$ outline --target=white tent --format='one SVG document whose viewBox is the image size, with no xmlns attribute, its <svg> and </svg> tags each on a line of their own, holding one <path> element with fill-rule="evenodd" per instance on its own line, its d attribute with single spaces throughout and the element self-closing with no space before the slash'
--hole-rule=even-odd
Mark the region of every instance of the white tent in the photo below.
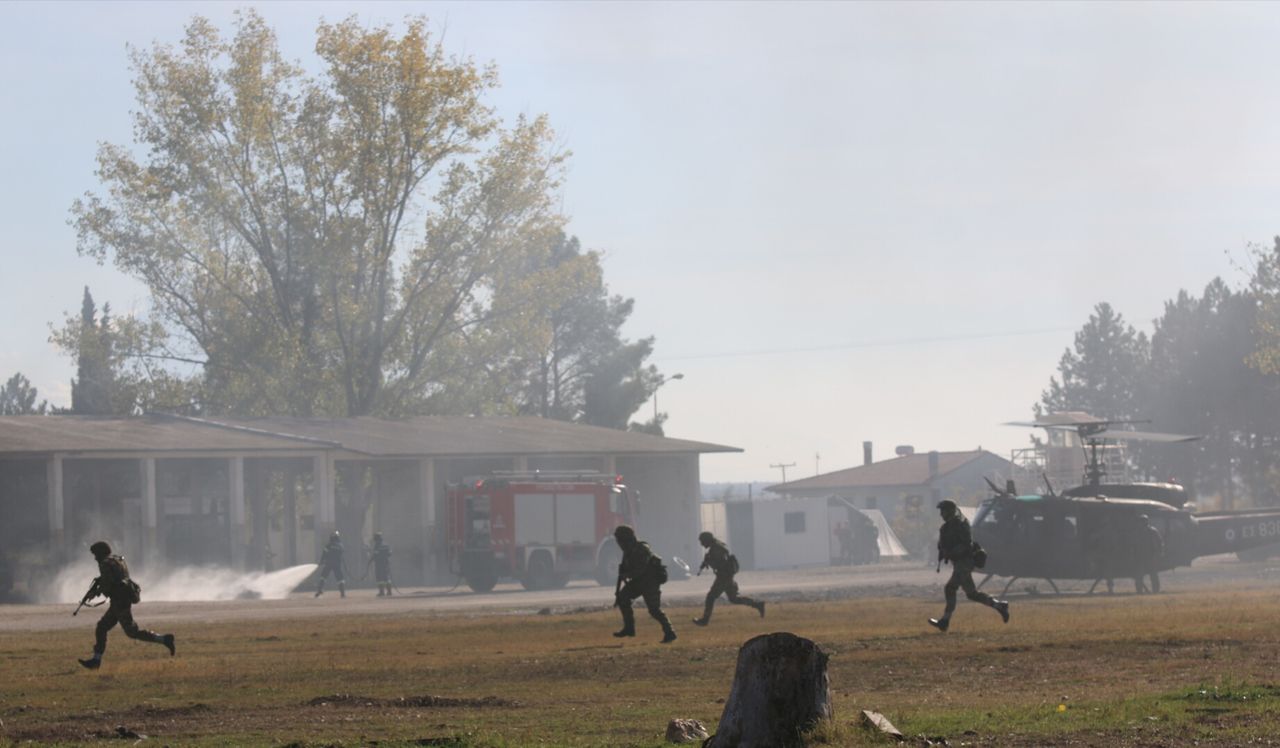
<svg viewBox="0 0 1280 748">
<path fill-rule="evenodd" d="M 878 540 L 879 554 L 882 559 L 907 557 L 909 553 L 888 523 L 883 513 L 877 509 L 862 509 L 855 506 L 848 500 L 842 497 L 833 497 L 828 501 L 834 513 L 844 509 L 846 522 L 849 517 L 849 512 L 859 512 L 871 520 L 875 525 L 878 531 Z"/>
<path fill-rule="evenodd" d="M 877 509 L 855 509 L 853 511 L 859 511 L 871 519 L 879 531 L 878 542 L 881 558 L 905 558 L 910 554 L 889 525 L 883 513 Z"/>
</svg>

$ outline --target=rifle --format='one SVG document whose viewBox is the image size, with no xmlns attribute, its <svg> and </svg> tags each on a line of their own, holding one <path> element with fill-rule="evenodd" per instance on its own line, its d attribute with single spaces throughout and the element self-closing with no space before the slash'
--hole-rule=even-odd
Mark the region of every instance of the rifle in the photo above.
<svg viewBox="0 0 1280 748">
<path fill-rule="evenodd" d="M 700 576 L 701 572 L 709 566 L 707 559 L 705 557 L 701 564 L 698 571 L 695 576 Z"/>
<path fill-rule="evenodd" d="M 87 591 L 80 601 L 77 607 L 73 613 L 73 617 L 77 615 L 79 610 L 87 604 L 89 604 L 89 601 L 101 595 L 100 582 L 100 578 L 95 578 Z M 89 607 L 97 607 L 103 603 L 99 603 L 95 605 L 89 605 Z"/>
</svg>

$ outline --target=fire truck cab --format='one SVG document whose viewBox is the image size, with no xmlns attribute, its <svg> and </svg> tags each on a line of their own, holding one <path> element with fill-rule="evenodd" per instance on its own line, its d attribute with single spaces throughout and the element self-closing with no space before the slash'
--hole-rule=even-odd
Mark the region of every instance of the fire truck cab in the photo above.
<svg viewBox="0 0 1280 748">
<path fill-rule="evenodd" d="M 564 586 L 574 576 L 593 577 L 602 584 L 613 584 L 621 554 L 612 537 L 613 530 L 620 524 L 635 524 L 638 497 L 622 483 L 621 476 L 587 472 L 501 472 L 468 479 L 448 487 L 448 544 L 451 569 L 476 592 L 489 592 L 501 578 L 514 578 L 531 590 Z"/>
</svg>

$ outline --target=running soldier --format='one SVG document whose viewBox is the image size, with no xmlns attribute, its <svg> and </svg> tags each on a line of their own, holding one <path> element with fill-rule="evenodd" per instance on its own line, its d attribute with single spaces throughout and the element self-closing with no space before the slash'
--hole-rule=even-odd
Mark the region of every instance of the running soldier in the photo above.
<svg viewBox="0 0 1280 748">
<path fill-rule="evenodd" d="M 666 580 L 665 566 L 651 550 L 648 544 L 637 540 L 633 527 L 621 525 L 614 530 L 614 537 L 623 554 L 619 567 L 617 584 L 615 590 L 615 607 L 619 607 L 623 621 L 623 628 L 612 635 L 616 637 L 634 637 L 636 632 L 632 601 L 638 597 L 643 598 L 649 613 L 661 625 L 664 635 L 663 644 L 675 641 L 677 636 L 668 618 L 661 609 L 661 586 Z"/>
<path fill-rule="evenodd" d="M 1007 601 L 997 600 L 977 590 L 972 578 L 972 572 L 975 567 L 973 555 L 974 547 L 968 521 L 959 510 L 957 505 L 951 500 L 943 500 L 936 505 L 944 522 L 939 531 L 938 552 L 938 563 L 949 562 L 954 570 L 944 588 L 946 607 L 942 618 L 929 618 L 929 624 L 944 632 L 948 630 L 950 618 L 956 607 L 958 589 L 963 588 L 969 600 L 985 604 L 995 609 L 1006 624 L 1009 619 L 1009 605 Z"/>
<path fill-rule="evenodd" d="M 90 546 L 90 550 L 98 564 L 99 574 L 82 600 L 81 606 L 100 596 L 105 596 L 109 604 L 108 609 L 99 620 L 95 629 L 95 644 L 90 658 L 77 660 L 86 669 L 99 669 L 107 644 L 107 633 L 118 623 L 129 638 L 161 644 L 167 648 L 172 657 L 176 652 L 174 634 L 160 634 L 139 628 L 132 616 L 131 607 L 140 601 L 140 588 L 131 580 L 127 565 L 121 556 L 112 554 L 112 548 L 104 541 L 98 541 Z"/>
<path fill-rule="evenodd" d="M 390 546 L 383 544 L 383 534 L 377 531 L 373 536 L 373 545 L 366 565 L 365 576 L 367 576 L 370 564 L 373 567 L 378 590 L 377 597 L 392 596 L 391 567 L 390 563 L 391 551 Z"/>
<path fill-rule="evenodd" d="M 341 597 L 345 598 L 345 572 L 344 551 L 339 531 L 333 531 L 327 544 L 322 551 L 319 567 L 319 579 L 315 597 L 322 596 L 326 577 L 332 572 L 337 582 Z"/>
<path fill-rule="evenodd" d="M 739 587 L 734 578 L 738 570 L 738 562 L 723 542 L 715 538 L 711 532 L 703 531 L 699 536 L 699 542 L 707 550 L 698 573 L 707 568 L 711 568 L 716 578 L 705 598 L 704 612 L 701 618 L 692 619 L 694 624 L 700 626 L 708 625 L 717 599 L 724 593 L 731 604 L 745 605 L 753 607 L 763 619 L 765 612 L 765 602 L 739 595 Z"/>
</svg>

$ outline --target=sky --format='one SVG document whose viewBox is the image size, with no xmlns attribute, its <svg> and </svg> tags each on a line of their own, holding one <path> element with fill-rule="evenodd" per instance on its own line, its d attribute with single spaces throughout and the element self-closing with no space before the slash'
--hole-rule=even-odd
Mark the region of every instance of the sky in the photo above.
<svg viewBox="0 0 1280 748">
<path fill-rule="evenodd" d="M 862 442 L 871 441 L 877 461 L 905 444 L 919 451 L 986 449 L 1007 456 L 1031 435 L 1006 421 L 1027 419 L 1074 336 L 1100 301 L 1146 332 L 1181 288 L 1197 294 L 1217 275 L 1236 287 L 1248 281 L 1251 246 L 1270 245 L 1280 226 L 1280 68 L 1273 60 L 1280 5 L 1256 3 L 592 3 L 20 3 L 0 3 L 0 314 L 0 378 L 22 371 L 52 404 L 69 405 L 73 362 L 48 342 L 50 330 L 79 309 L 83 286 L 118 313 L 146 314 L 146 289 L 111 267 L 80 257 L 68 218 L 72 200 L 97 188 L 93 160 L 99 142 L 129 145 L 133 99 L 126 47 L 176 42 L 197 12 L 229 31 L 237 8 L 255 7 L 276 30 L 286 57 L 308 60 L 317 22 L 354 16 L 373 26 L 424 14 L 449 51 L 498 66 L 503 86 L 488 100 L 504 118 L 545 113 L 572 157 L 561 199 L 570 233 L 601 254 L 610 291 L 636 300 L 626 335 L 655 338 L 654 363 L 671 378 L 657 393 L 668 436 L 738 447 L 744 452 L 703 457 L 703 481 L 772 481 L 789 480 L 862 464 Z M 635 417 L 652 417 L 652 400 Z"/>
</svg>

